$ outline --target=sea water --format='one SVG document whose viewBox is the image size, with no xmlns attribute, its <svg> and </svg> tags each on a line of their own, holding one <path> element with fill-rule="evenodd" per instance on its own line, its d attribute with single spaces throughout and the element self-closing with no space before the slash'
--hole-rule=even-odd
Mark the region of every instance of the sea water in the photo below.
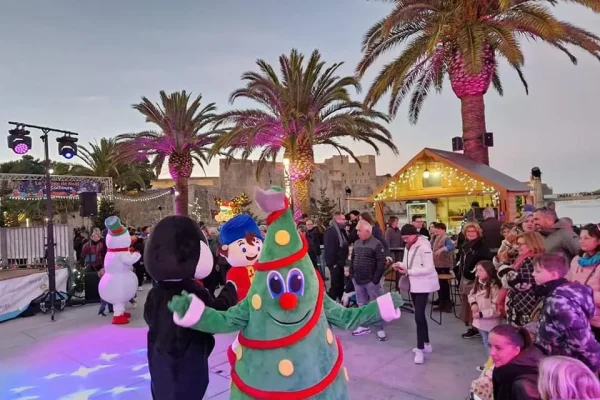
<svg viewBox="0 0 600 400">
<path fill-rule="evenodd" d="M 600 199 L 596 199 L 594 200 L 579 200 L 557 201 L 556 204 L 556 211 L 559 218 L 568 217 L 573 220 L 574 225 L 583 225 L 591 223 L 600 223 Z"/>
</svg>

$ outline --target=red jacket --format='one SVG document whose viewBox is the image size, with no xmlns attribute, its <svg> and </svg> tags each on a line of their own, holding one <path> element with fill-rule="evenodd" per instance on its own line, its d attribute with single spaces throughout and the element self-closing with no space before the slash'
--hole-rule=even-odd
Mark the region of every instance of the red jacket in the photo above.
<svg viewBox="0 0 600 400">
<path fill-rule="evenodd" d="M 227 273 L 226 280 L 231 281 L 236 285 L 238 298 L 238 303 L 242 301 L 246 296 L 249 290 L 253 280 L 254 276 L 254 266 L 238 267 L 232 266 Z"/>
</svg>

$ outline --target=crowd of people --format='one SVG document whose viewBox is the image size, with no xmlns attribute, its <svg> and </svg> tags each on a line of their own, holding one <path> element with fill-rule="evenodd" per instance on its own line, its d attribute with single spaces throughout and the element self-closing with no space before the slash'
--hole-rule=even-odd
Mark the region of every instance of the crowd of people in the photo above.
<svg viewBox="0 0 600 400">
<path fill-rule="evenodd" d="M 476 366 L 482 375 L 472 384 L 472 397 L 480 399 L 585 399 L 600 398 L 600 385 L 596 376 L 600 371 L 600 282 L 600 225 L 592 224 L 577 228 L 569 218 L 559 218 L 552 203 L 538 209 L 526 204 L 519 218 L 509 222 L 500 222 L 493 208 L 485 208 L 482 213 L 483 220 L 476 221 L 475 212 L 467 213 L 465 222 L 457 237 L 449 237 L 445 224 L 433 221 L 428 230 L 421 216 L 414 216 L 408 225 L 399 226 L 397 217 L 391 216 L 382 230 L 370 214 L 353 211 L 347 215 L 335 213 L 328 229 L 319 228 L 305 215 L 299 225 L 299 231 L 307 237 L 315 268 L 325 265 L 330 273 L 329 297 L 348 305 L 348 298 L 353 296 L 358 306 L 366 304 L 382 293 L 381 279 L 390 267 L 397 272 L 397 289 L 410 293 L 417 329 L 417 345 L 413 350 L 415 364 L 423 364 L 426 354 L 432 352 L 425 311 L 431 293 L 438 292 L 435 310 L 452 313 L 456 307 L 466 327 L 463 339 L 480 338 L 489 357 L 485 365 Z M 369 335 L 374 328 L 378 340 L 383 341 L 387 338 L 382 324 L 369 327 L 359 327 L 352 333 L 356 336 Z M 452 284 L 457 285 L 458 299 L 451 299 L 450 288 Z M 323 262 L 318 263 L 322 246 Z"/>
<path fill-rule="evenodd" d="M 426 355 L 433 352 L 425 310 L 432 292 L 438 294 L 434 309 L 446 313 L 457 312 L 467 328 L 461 339 L 480 338 L 489 358 L 476 367 L 482 374 L 471 386 L 471 397 L 478 399 L 585 399 L 600 398 L 600 385 L 597 378 L 600 368 L 600 273 L 600 225 L 590 224 L 579 229 L 567 218 L 559 219 L 552 204 L 538 209 L 526 205 L 516 221 L 500 222 L 493 208 L 483 209 L 483 220 L 477 222 L 474 212 L 468 213 L 458 236 L 448 234 L 446 225 L 440 222 L 431 223 L 428 230 L 422 216 L 413 216 L 410 222 L 400 227 L 398 217 L 392 216 L 382 228 L 369 213 L 353 211 L 346 215 L 336 211 L 327 228 L 320 220 L 303 215 L 296 228 L 307 239 L 309 256 L 315 268 L 328 283 L 328 296 L 347 306 L 362 306 L 383 294 L 382 279 L 394 270 L 397 289 L 410 295 L 416 323 L 416 346 L 413 350 L 415 364 L 424 364 Z M 101 274 L 106 247 L 103 241 L 103 232 L 97 229 L 89 233 L 82 229 L 76 232 L 74 245 L 78 260 L 87 272 Z M 215 260 L 213 271 L 203 281 L 203 285 L 213 293 L 224 284 L 229 265 L 219 254 L 219 229 L 199 222 Z M 149 227 L 130 229 L 131 251 L 143 252 L 145 239 L 150 233 Z M 374 330 L 376 339 L 383 342 L 388 338 L 382 324 L 354 329 L 353 336 L 367 336 Z M 135 267 L 140 290 L 148 278 L 141 260 Z M 102 302 L 98 315 L 105 315 L 105 308 L 111 306 Z M 456 295 L 451 296 L 451 285 L 455 286 Z M 266 234 L 266 226 L 262 225 L 260 231 Z"/>
</svg>

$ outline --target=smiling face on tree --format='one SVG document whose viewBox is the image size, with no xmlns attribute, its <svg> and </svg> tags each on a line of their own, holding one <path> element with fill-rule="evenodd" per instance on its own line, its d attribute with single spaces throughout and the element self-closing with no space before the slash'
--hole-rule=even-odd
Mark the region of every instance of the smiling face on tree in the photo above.
<svg viewBox="0 0 600 400">
<path fill-rule="evenodd" d="M 275 338 L 287 335 L 303 327 L 310 320 L 314 313 L 318 302 L 320 284 L 311 261 L 307 254 L 303 252 L 304 242 L 296 231 L 291 218 L 283 218 L 273 223 L 269 228 L 260 256 L 260 261 L 255 265 L 256 273 L 248 295 L 250 302 L 251 312 L 250 321 L 245 331 L 251 337 L 258 336 L 268 338 Z"/>
</svg>

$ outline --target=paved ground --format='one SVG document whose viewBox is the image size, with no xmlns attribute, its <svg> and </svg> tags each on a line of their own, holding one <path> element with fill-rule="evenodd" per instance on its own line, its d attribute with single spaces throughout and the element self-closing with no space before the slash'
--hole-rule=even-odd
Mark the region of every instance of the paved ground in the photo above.
<svg viewBox="0 0 600 400">
<path fill-rule="evenodd" d="M 47 314 L 0 323 L 0 399 L 59 399 L 63 400 L 88 399 L 150 399 L 146 352 L 146 328 L 141 315 L 141 307 L 133 311 L 132 323 L 125 327 L 110 326 L 110 318 L 97 316 L 97 304 L 64 310 L 57 314 L 57 322 L 51 322 Z M 401 319 L 387 326 L 388 342 L 378 342 L 374 335 L 355 338 L 349 332 L 336 331 L 344 345 L 345 361 L 350 377 L 350 392 L 353 400 L 416 399 L 460 400 L 466 397 L 470 383 L 478 374 L 475 368 L 485 357 L 483 347 L 478 339 L 464 340 L 459 337 L 465 328 L 451 314 L 445 314 L 442 327 L 430 321 L 430 333 L 435 352 L 427 356 L 425 365 L 414 365 L 411 350 L 416 343 L 416 329 L 412 314 L 403 313 Z M 228 398 L 229 370 L 224 351 L 232 340 L 232 336 L 218 334 L 216 347 L 210 359 L 211 380 L 206 399 L 223 400 Z M 140 305 L 147 291 L 140 293 Z"/>
</svg>

